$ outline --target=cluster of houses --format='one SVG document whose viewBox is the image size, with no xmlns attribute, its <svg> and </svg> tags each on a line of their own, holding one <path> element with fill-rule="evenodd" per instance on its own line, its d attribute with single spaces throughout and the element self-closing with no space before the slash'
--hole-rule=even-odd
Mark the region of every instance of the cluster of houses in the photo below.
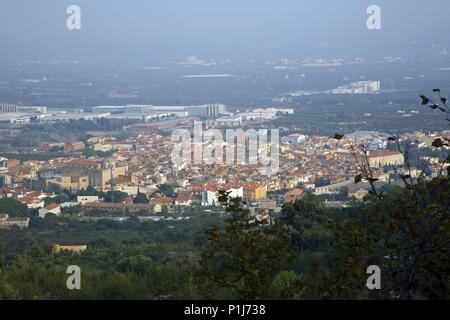
<svg viewBox="0 0 450 320">
<path fill-rule="evenodd" d="M 248 202 L 255 203 L 267 197 L 267 184 L 252 182 L 246 183 L 237 183 L 223 184 L 221 185 L 217 183 L 196 183 L 189 185 L 179 192 L 175 200 L 175 205 L 180 206 L 190 206 L 194 204 L 205 206 L 215 206 L 219 205 L 218 193 L 220 190 L 225 191 L 229 194 L 230 197 L 238 197 Z"/>
</svg>

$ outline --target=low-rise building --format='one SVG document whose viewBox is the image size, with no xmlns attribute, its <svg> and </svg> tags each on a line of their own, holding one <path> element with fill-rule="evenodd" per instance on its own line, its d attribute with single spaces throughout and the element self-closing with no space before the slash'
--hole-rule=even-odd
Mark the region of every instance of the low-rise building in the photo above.
<svg viewBox="0 0 450 320">
<path fill-rule="evenodd" d="M 86 203 L 83 207 L 84 210 L 88 212 L 99 212 L 113 214 L 133 214 L 142 213 L 153 214 L 157 211 L 161 211 L 161 207 L 158 205 L 150 204 L 114 203 L 99 202 L 95 203 Z"/>
<path fill-rule="evenodd" d="M 390 151 L 384 150 L 379 150 L 375 151 L 371 151 L 368 156 L 369 163 L 370 167 L 377 168 L 379 168 L 387 166 L 393 166 L 404 165 L 404 156 L 399 152 Z"/>
<path fill-rule="evenodd" d="M 74 190 L 78 190 L 87 189 L 89 185 L 89 175 L 85 174 L 81 172 L 77 172 L 73 171 L 74 172 L 67 172 L 62 175 L 55 176 L 53 179 L 48 179 L 47 184 L 50 188 Z"/>
<path fill-rule="evenodd" d="M 77 201 L 79 204 L 84 205 L 88 203 L 94 203 L 99 201 L 99 197 L 97 196 L 77 196 Z"/>
<path fill-rule="evenodd" d="M 15 226 L 21 229 L 27 229 L 29 226 L 30 218 L 26 217 L 11 217 L 10 218 L 8 214 L 0 214 L 0 229 L 10 229 L 14 226 Z"/>
<path fill-rule="evenodd" d="M 243 199 L 248 201 L 252 201 L 256 202 L 267 197 L 267 185 L 254 182 L 243 183 Z"/>
<path fill-rule="evenodd" d="M 180 191 L 177 196 L 175 201 L 175 205 L 180 206 L 189 206 L 193 203 L 193 199 L 194 195 L 192 192 L 188 191 Z"/>
<path fill-rule="evenodd" d="M 50 213 L 56 215 L 56 216 L 60 216 L 61 214 L 61 209 L 60 205 L 56 204 L 57 203 L 53 203 L 48 205 L 43 208 L 39 209 L 38 213 L 40 218 L 45 218 L 46 215 Z"/>
<path fill-rule="evenodd" d="M 52 252 L 55 253 L 60 253 L 65 251 L 75 253 L 81 253 L 87 250 L 87 245 L 62 245 L 56 244 L 52 246 Z"/>
<path fill-rule="evenodd" d="M 282 140 L 283 143 L 302 143 L 306 141 L 306 136 L 302 134 L 292 134 L 285 137 L 283 137 Z"/>
<path fill-rule="evenodd" d="M 297 201 L 302 198 L 304 194 L 304 190 L 297 188 L 292 190 L 291 190 L 286 193 L 284 199 L 285 204 L 295 203 Z"/>
<path fill-rule="evenodd" d="M 205 206 L 212 206 L 219 205 L 219 188 L 211 186 L 208 186 L 202 193 L 202 205 Z M 244 196 L 244 190 L 242 186 L 226 186 L 224 189 L 229 195 L 230 198 L 243 198 Z"/>
<path fill-rule="evenodd" d="M 223 117 L 213 120 L 209 120 L 206 122 L 206 126 L 209 127 L 215 128 L 236 127 L 241 126 L 243 122 L 241 117 L 240 115 L 237 115 L 233 116 L 227 116 Z"/>
<path fill-rule="evenodd" d="M 27 205 L 28 209 L 37 209 L 42 208 L 46 205 L 45 204 L 44 200 L 36 198 L 22 197 L 24 198 L 19 198 L 18 201 L 26 205 Z"/>
<path fill-rule="evenodd" d="M 66 143 L 64 147 L 65 151 L 70 152 L 80 151 L 84 150 L 86 146 L 84 142 L 80 141 L 73 141 L 75 142 Z"/>
</svg>

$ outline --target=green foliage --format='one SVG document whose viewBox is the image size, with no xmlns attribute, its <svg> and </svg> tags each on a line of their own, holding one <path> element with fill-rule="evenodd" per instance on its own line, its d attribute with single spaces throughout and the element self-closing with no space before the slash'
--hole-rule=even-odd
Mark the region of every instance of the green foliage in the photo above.
<svg viewBox="0 0 450 320">
<path fill-rule="evenodd" d="M 287 237 L 297 250 L 317 250 L 327 245 L 332 235 L 328 227 L 330 220 L 326 215 L 323 203 L 315 195 L 307 194 L 306 196 L 292 204 L 288 204 L 283 207 L 276 225 L 277 233 L 282 237 Z"/>
<path fill-rule="evenodd" d="M 373 196 L 361 208 L 361 214 L 355 219 L 346 221 L 337 228 L 335 235 L 334 244 L 339 253 L 334 264 L 336 268 L 330 273 L 330 281 L 337 284 L 331 295 L 348 298 L 363 294 L 366 277 L 365 270 L 370 265 L 378 265 L 383 271 L 383 287 L 376 297 L 411 299 L 448 299 L 450 295 L 449 287 L 450 253 L 448 238 L 450 230 L 449 208 L 450 200 L 450 184 L 448 179 L 435 179 L 430 182 L 420 182 L 416 184 L 414 193 L 405 189 L 397 190 L 394 194 L 384 195 L 381 199 Z"/>
<path fill-rule="evenodd" d="M 78 192 L 74 198 L 76 198 L 76 196 L 101 196 L 101 194 L 95 190 L 95 188 L 91 186 L 88 186 L 86 190 L 82 190 L 78 191 Z"/>
<path fill-rule="evenodd" d="M 158 186 L 158 192 L 167 197 L 173 197 L 175 196 L 174 189 L 175 191 L 175 187 L 172 185 L 168 184 L 163 184 Z"/>
<path fill-rule="evenodd" d="M 12 198 L 2 198 L 4 199 L 0 199 L 0 213 L 7 214 L 11 217 L 21 217 L 28 216 L 29 211 L 26 205 L 21 203 L 16 200 Z"/>
<path fill-rule="evenodd" d="M 120 191 L 114 191 L 114 203 L 120 203 L 124 201 L 124 199 L 128 197 L 128 194 Z M 105 202 L 112 202 L 112 192 L 110 191 L 106 192 L 108 193 L 103 193 L 103 196 L 105 200 Z"/>
<path fill-rule="evenodd" d="M 230 199 L 227 194 L 221 193 L 219 199 L 231 216 L 228 220 L 224 231 L 215 226 L 207 230 L 208 243 L 202 252 L 198 271 L 195 276 L 196 283 L 205 297 L 215 299 L 259 299 L 271 297 L 271 288 L 273 280 L 286 261 L 289 253 L 287 242 L 280 238 L 269 228 L 264 228 L 256 223 L 250 223 L 249 211 L 243 208 L 239 198 Z"/>
<path fill-rule="evenodd" d="M 0 245 L 0 271 L 3 266 L 4 266 L 5 262 L 4 259 L 5 261 L 4 256 L 4 246 L 1 242 Z"/>
<path fill-rule="evenodd" d="M 96 151 L 92 148 L 85 148 L 83 151 L 83 155 L 87 157 L 87 158 L 92 157 L 104 158 L 111 157 L 114 153 L 114 151 L 109 151 L 105 152 L 101 151 Z"/>
<path fill-rule="evenodd" d="M 55 217 L 55 221 L 33 218 L 29 232 L 18 230 L 0 231 L 0 243 L 5 244 L 6 263 L 0 269 L 0 299 L 164 299 L 198 298 L 198 291 L 185 272 L 182 263 L 187 257 L 195 258 L 200 246 L 205 243 L 198 236 L 204 228 L 218 222 L 218 218 L 199 216 L 185 223 L 175 223 L 171 229 L 166 223 L 147 222 L 143 223 L 133 222 L 122 223 L 111 221 L 85 222 Z M 82 271 L 82 290 L 69 291 L 66 287 L 67 276 L 66 271 L 68 265 L 79 265 Z M 69 244 L 88 244 L 88 250 L 81 254 L 62 253 L 58 254 L 51 254 L 51 245 L 56 243 Z"/>
<path fill-rule="evenodd" d="M 44 198 L 45 205 L 52 204 L 50 203 L 55 203 L 59 204 L 70 201 L 70 197 L 65 193 L 61 193 L 55 197 L 48 197 Z"/>
<path fill-rule="evenodd" d="M 449 179 L 437 179 L 431 182 L 416 183 L 417 194 L 405 189 L 395 189 L 381 199 L 373 195 L 355 207 L 342 210 L 327 210 L 318 198 L 308 195 L 293 204 L 285 206 L 274 227 L 265 227 L 249 222 L 249 213 L 239 199 L 228 199 L 226 195 L 220 196 L 229 215 L 224 226 L 222 218 L 198 213 L 189 222 L 171 224 L 130 220 L 122 223 L 106 220 L 87 222 L 58 217 L 47 219 L 32 218 L 29 231 L 18 230 L 0 231 L 4 263 L 0 264 L 0 298 L 7 299 L 262 299 L 372 299 L 380 298 L 427 299 L 448 299 L 448 278 L 449 190 Z M 371 292 L 365 287 L 367 265 L 380 265 L 382 272 L 382 291 Z M 67 265 L 79 265 L 82 269 L 82 291 L 68 291 L 65 286 Z M 51 255 L 51 245 L 56 243 L 85 243 L 89 249 L 81 255 L 66 253 Z"/>
<path fill-rule="evenodd" d="M 139 192 L 133 200 L 133 203 L 138 204 L 148 204 L 149 202 L 149 201 L 146 195 L 142 193 Z"/>
<path fill-rule="evenodd" d="M 276 298 L 287 299 L 298 298 L 302 296 L 304 284 L 303 283 L 303 277 L 298 275 L 293 271 L 282 271 L 276 275 L 273 281 L 272 286 Z"/>
</svg>

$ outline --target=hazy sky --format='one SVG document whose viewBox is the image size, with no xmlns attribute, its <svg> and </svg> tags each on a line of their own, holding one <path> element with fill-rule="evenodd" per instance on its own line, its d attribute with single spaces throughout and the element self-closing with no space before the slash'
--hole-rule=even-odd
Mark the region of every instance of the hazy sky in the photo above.
<svg viewBox="0 0 450 320">
<path fill-rule="evenodd" d="M 382 48 L 401 47 L 413 41 L 432 43 L 449 42 L 450 24 L 450 1 L 446 0 L 268 0 L 43 0 L 0 0 L 0 60 L 15 57 L 22 59 L 121 59 L 125 60 L 142 59 L 174 59 L 192 54 L 208 58 L 241 57 L 245 58 L 275 55 L 299 56 L 317 53 L 336 54 L 340 53 L 363 52 L 369 54 Z M 366 8 L 373 3 L 382 8 L 382 30 L 371 31 L 366 28 Z M 71 3 L 81 7 L 82 30 L 71 31 L 66 28 L 67 8 Z"/>
</svg>

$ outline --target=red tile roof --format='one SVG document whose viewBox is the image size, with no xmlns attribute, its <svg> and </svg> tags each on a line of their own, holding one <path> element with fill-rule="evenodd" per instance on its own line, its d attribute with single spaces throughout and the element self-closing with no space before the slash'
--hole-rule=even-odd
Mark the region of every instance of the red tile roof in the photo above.
<svg viewBox="0 0 450 320">
<path fill-rule="evenodd" d="M 45 207 L 45 209 L 50 210 L 51 210 L 55 209 L 59 207 L 59 205 L 55 203 L 52 203 L 48 205 Z"/>
<path fill-rule="evenodd" d="M 244 183 L 243 186 L 244 190 L 249 190 L 254 191 L 260 187 L 261 185 L 261 184 L 254 182 L 246 182 L 248 183 Z"/>
<path fill-rule="evenodd" d="M 185 202 L 191 200 L 192 194 L 191 192 L 185 191 L 180 191 L 178 195 L 177 196 L 176 201 L 183 202 Z"/>
</svg>

